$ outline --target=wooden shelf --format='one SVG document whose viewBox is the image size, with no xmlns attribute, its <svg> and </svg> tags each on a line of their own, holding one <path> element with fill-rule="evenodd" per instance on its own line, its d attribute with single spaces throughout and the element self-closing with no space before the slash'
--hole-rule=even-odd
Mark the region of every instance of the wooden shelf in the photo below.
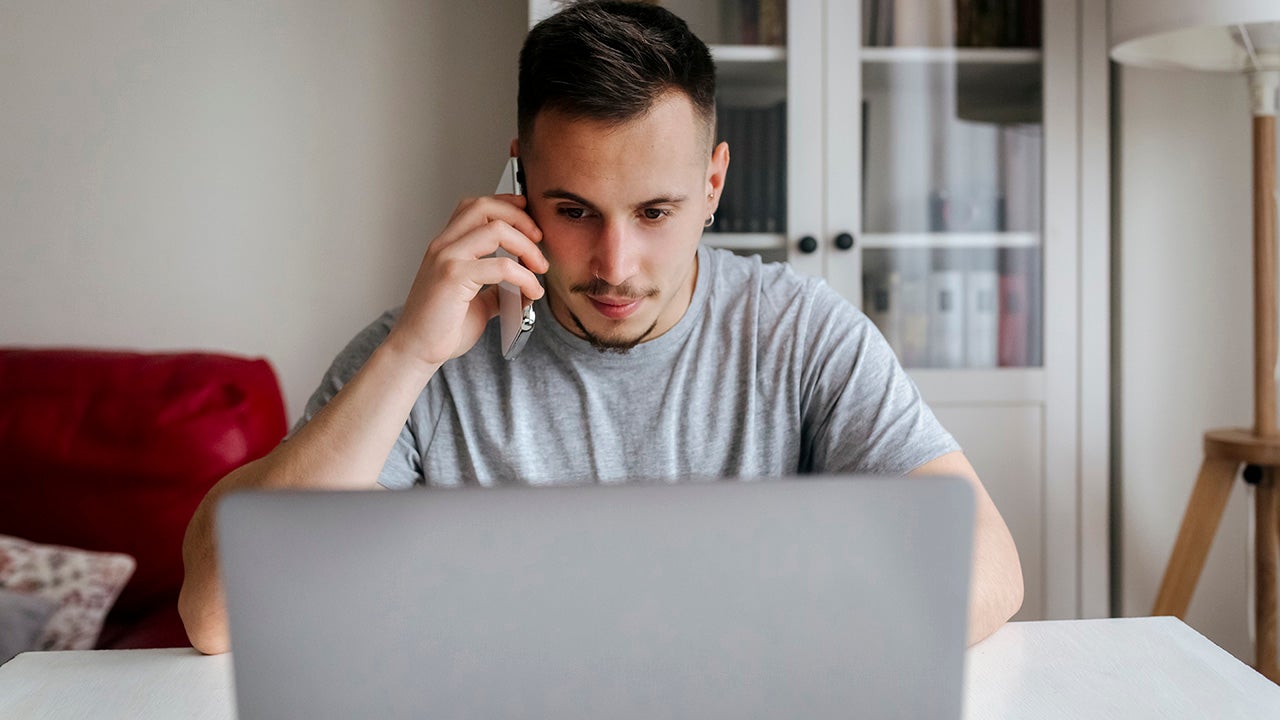
<svg viewBox="0 0 1280 720">
<path fill-rule="evenodd" d="M 933 95 L 948 87 L 954 88 L 957 116 L 968 121 L 999 123 L 1037 123 L 1042 121 L 1043 54 L 1039 49 L 1017 48 L 963 48 L 877 47 L 862 50 L 863 95 L 881 95 L 894 93 L 901 87 L 923 88 Z"/>
<path fill-rule="evenodd" d="M 944 47 L 866 47 L 861 50 L 861 57 L 864 63 L 890 64 L 895 63 L 972 64 L 990 64 L 1013 65 L 1038 64 L 1042 62 L 1043 54 L 1039 48 L 966 48 Z"/>
<path fill-rule="evenodd" d="M 703 234 L 702 241 L 710 246 L 739 251 L 782 250 L 787 247 L 787 236 L 783 234 L 761 233 L 713 233 L 709 232 Z"/>
<path fill-rule="evenodd" d="M 761 45 L 712 45 L 710 48 L 713 58 L 717 64 L 766 63 L 773 63 L 786 62 L 786 50 L 785 46 Z"/>
<path fill-rule="evenodd" d="M 717 80 L 719 84 L 730 87 L 741 86 L 765 85 L 785 89 L 787 48 L 780 46 L 752 45 L 713 45 L 709 47 L 717 67 Z"/>
<path fill-rule="evenodd" d="M 961 233 L 951 233 L 869 233 L 861 235 L 860 244 L 863 249 L 943 248 L 979 248 L 1036 247 L 1040 245 L 1040 233 L 1022 232 Z"/>
<path fill-rule="evenodd" d="M 915 76 L 924 75 L 934 82 L 953 82 L 960 93 L 976 89 L 986 89 L 1006 95 L 1024 95 L 1031 91 L 1038 93 L 1042 83 L 1042 52 L 1033 49 L 895 48 L 867 48 L 862 55 L 864 92 L 880 92 L 892 90 L 898 77 L 907 74 Z"/>
<path fill-rule="evenodd" d="M 1040 243 L 1040 233 L 1022 232 L 968 233 L 868 233 L 858 238 L 861 249 L 952 248 L 1025 248 L 1038 247 Z M 786 249 L 788 242 L 787 235 L 778 233 L 722 233 L 706 232 L 702 237 L 703 242 L 712 246 L 735 250 L 765 250 Z"/>
</svg>

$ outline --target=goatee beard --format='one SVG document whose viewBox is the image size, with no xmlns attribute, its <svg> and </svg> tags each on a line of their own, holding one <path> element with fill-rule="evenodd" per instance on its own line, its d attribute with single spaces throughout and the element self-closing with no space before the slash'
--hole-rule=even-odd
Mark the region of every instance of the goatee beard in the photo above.
<svg viewBox="0 0 1280 720">
<path fill-rule="evenodd" d="M 647 338 L 655 329 L 658 321 L 655 319 L 654 323 L 643 333 L 632 339 L 606 339 L 589 331 L 572 311 L 565 308 L 571 319 L 583 337 L 593 348 L 602 353 L 627 354 Z"/>
<path fill-rule="evenodd" d="M 640 289 L 628 283 L 614 286 L 598 277 L 594 277 L 591 281 L 571 286 L 568 291 L 573 294 L 604 296 L 637 300 L 655 297 L 661 292 L 655 287 Z M 658 322 L 657 318 L 645 332 L 634 338 L 626 339 L 607 339 L 589 331 L 576 314 L 566 306 L 565 310 L 583 337 L 594 348 L 602 353 L 610 352 L 620 354 L 626 354 L 650 336 Z"/>
</svg>

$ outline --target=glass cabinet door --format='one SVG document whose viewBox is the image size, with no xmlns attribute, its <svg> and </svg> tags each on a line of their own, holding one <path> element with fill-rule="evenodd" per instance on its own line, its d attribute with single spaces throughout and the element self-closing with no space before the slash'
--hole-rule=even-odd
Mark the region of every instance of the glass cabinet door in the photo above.
<svg viewBox="0 0 1280 720">
<path fill-rule="evenodd" d="M 860 107 L 854 122 L 831 126 L 831 133 L 858 133 L 861 193 L 843 201 L 860 203 L 860 305 L 881 330 L 905 366 L 920 368 L 1033 367 L 1042 364 L 1042 63 L 1040 49 L 1040 0 L 997 3 L 977 0 L 862 0 L 860 24 Z"/>
</svg>

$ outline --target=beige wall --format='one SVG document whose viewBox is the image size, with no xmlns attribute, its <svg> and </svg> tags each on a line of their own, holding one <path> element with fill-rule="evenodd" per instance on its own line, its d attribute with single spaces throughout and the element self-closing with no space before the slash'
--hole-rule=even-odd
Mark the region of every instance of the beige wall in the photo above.
<svg viewBox="0 0 1280 720">
<path fill-rule="evenodd" d="M 1121 601 L 1124 615 L 1149 615 L 1201 458 L 1201 436 L 1207 428 L 1252 424 L 1251 195 L 1251 133 L 1245 81 L 1240 76 L 1127 69 L 1121 69 L 1117 96 L 1117 248 L 1119 362 L 1116 368 L 1120 463 L 1116 466 L 1121 495 Z M 1246 661 L 1254 659 L 1247 618 L 1247 530 L 1251 507 L 1243 483 L 1237 483 L 1187 618 L 1193 627 Z"/>
<path fill-rule="evenodd" d="M 214 349 L 268 357 L 281 376 L 291 416 L 296 416 L 325 367 L 350 336 L 385 308 L 401 302 L 427 241 L 443 226 L 460 196 L 492 192 L 515 127 L 516 56 L 527 24 L 523 0 L 289 0 L 221 2 L 17 0 L 0 6 L 0 345 L 76 345 L 148 349 Z"/>
</svg>

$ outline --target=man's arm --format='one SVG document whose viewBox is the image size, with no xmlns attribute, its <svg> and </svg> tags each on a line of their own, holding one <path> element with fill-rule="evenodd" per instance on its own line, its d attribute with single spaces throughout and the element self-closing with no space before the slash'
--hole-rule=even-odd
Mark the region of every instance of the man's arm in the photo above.
<svg viewBox="0 0 1280 720">
<path fill-rule="evenodd" d="M 225 605 L 217 564 L 214 513 L 218 501 L 229 492 L 241 489 L 370 489 L 378 486 L 376 480 L 415 400 L 436 368 L 405 361 L 386 343 L 378 348 L 352 380 L 294 436 L 263 458 L 238 468 L 214 485 L 197 508 L 187 528 L 183 545 L 184 579 L 177 605 L 192 645 L 206 655 L 230 650 Z"/>
<path fill-rule="evenodd" d="M 183 542 L 184 580 L 177 604 L 192 646 L 208 655 L 230 650 L 225 604 L 217 562 L 214 513 L 220 497 L 238 489 L 372 489 L 422 389 L 445 361 L 463 354 L 476 343 L 489 320 L 498 313 L 497 282 L 515 283 L 532 300 L 544 293 L 533 272 L 546 272 L 548 262 L 534 243 L 541 240 L 541 232 L 525 212 L 525 199 L 517 195 L 463 201 L 442 233 L 429 244 L 404 308 L 389 335 L 339 393 L 298 433 L 263 458 L 239 468 L 220 480 L 199 504 L 188 526 Z M 522 260 L 525 268 L 512 259 L 490 257 L 499 246 Z"/>
<path fill-rule="evenodd" d="M 962 477 L 969 481 L 975 493 L 976 509 L 972 577 L 969 614 L 968 643 L 973 645 L 988 637 L 1010 619 L 1022 605 L 1024 594 L 1023 577 L 1017 550 L 1011 535 L 1002 517 L 970 463 L 962 452 L 956 451 L 941 456 L 915 469 L 910 475 L 946 475 Z"/>
</svg>

